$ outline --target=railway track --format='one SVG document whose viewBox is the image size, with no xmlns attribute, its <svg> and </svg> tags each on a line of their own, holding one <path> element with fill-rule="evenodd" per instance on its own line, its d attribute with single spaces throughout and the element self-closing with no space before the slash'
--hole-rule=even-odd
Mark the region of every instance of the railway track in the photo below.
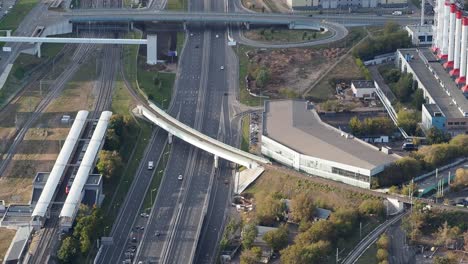
<svg viewBox="0 0 468 264">
<path fill-rule="evenodd" d="M 18 132 L 13 142 L 10 146 L 8 150 L 4 155 L 3 163 L 0 166 L 0 175 L 3 175 L 8 165 L 28 130 L 40 116 L 43 111 L 44 111 L 54 98 L 58 96 L 64 88 L 66 83 L 69 81 L 79 68 L 81 64 L 84 60 L 91 49 L 91 45 L 80 45 L 76 50 L 72 59 L 72 63 L 52 84 L 52 88 L 48 93 L 42 100 L 20 130 Z"/>
</svg>

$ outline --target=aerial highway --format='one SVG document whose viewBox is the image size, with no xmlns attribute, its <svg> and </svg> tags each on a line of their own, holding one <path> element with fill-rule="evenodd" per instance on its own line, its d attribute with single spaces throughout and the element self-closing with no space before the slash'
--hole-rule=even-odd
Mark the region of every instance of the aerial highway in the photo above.
<svg viewBox="0 0 468 264">
<path fill-rule="evenodd" d="M 230 23 L 237 23 L 273 25 L 288 25 L 292 27 L 296 25 L 315 25 L 318 29 L 320 26 L 324 27 L 323 21 L 335 22 L 350 26 L 365 25 L 382 25 L 389 21 L 392 21 L 401 24 L 412 24 L 420 22 L 420 18 L 408 16 L 388 16 L 362 15 L 354 14 L 309 16 L 290 14 L 233 12 L 229 13 L 215 12 L 199 12 L 195 11 L 191 12 L 168 11 L 164 11 L 117 9 L 94 9 L 90 10 L 82 10 L 65 13 L 63 16 L 73 22 L 126 22 L 149 21 L 180 22 Z"/>
</svg>

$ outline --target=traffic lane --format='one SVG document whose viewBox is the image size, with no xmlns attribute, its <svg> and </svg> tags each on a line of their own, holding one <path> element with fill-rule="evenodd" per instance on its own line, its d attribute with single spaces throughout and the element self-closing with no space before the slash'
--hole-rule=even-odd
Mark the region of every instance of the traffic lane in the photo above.
<svg viewBox="0 0 468 264">
<path fill-rule="evenodd" d="M 206 222 L 198 245 L 197 252 L 194 263 L 214 263 L 214 261 L 220 238 L 222 234 L 225 218 L 225 213 L 229 205 L 230 190 L 232 170 L 228 167 L 229 163 L 224 161 L 220 168 L 222 169 L 216 175 L 213 184 L 209 207 L 206 217 Z"/>
<path fill-rule="evenodd" d="M 173 218 L 176 213 L 176 205 L 179 203 L 183 188 L 180 181 L 176 178 L 180 174 L 184 174 L 186 169 L 186 161 L 189 157 L 190 145 L 180 140 L 176 139 L 173 141 L 172 152 L 163 181 L 160 186 L 162 187 L 158 193 L 153 208 L 153 212 L 148 225 L 146 234 L 143 242 L 142 249 L 143 258 L 148 257 L 159 259 L 164 243 L 167 239 L 170 226 Z M 157 233 L 161 234 L 158 237 Z"/>
<path fill-rule="evenodd" d="M 188 190 L 185 202 L 183 205 L 179 224 L 177 227 L 174 241 L 176 241 L 169 254 L 167 263 L 190 263 L 192 251 L 198 239 L 196 236 L 199 225 L 203 216 L 203 206 L 204 206 L 209 179 L 213 166 L 213 160 L 211 155 L 207 152 L 199 151 L 197 157 L 192 180 Z"/>
<path fill-rule="evenodd" d="M 213 159 L 212 155 L 202 151 L 198 156 L 198 160 L 194 176 L 195 181 L 192 180 L 187 191 L 187 198 L 182 209 L 181 221 L 176 232 L 176 240 L 178 242 L 169 253 L 169 263 L 187 263 L 191 261 L 192 252 L 198 239 L 197 235 L 203 216 L 203 212 L 213 168 Z M 207 85 L 207 104 L 204 105 L 204 111 L 202 132 L 210 137 L 217 138 L 219 133 L 219 129 L 221 106 L 223 95 L 226 90 L 225 71 L 220 68 L 224 66 L 224 47 L 225 43 L 223 31 L 214 31 L 210 40 L 212 44 L 211 52 L 215 56 L 210 56 L 209 67 L 209 77 Z"/>
<path fill-rule="evenodd" d="M 127 244 L 129 236 L 130 235 L 134 220 L 138 217 L 140 206 L 144 198 L 144 191 L 149 185 L 153 176 L 154 172 L 147 169 L 147 165 L 150 160 L 154 160 L 162 154 L 167 137 L 167 133 L 163 129 L 158 129 L 153 141 L 149 146 L 149 150 L 147 154 L 140 163 L 137 175 L 133 182 L 135 184 L 131 193 L 127 194 L 125 205 L 120 211 L 120 217 L 116 227 L 113 231 L 112 235 L 114 242 L 110 252 L 106 252 L 108 257 L 104 258 L 107 259 L 102 263 L 114 263 L 122 257 L 123 250 Z M 132 215 L 135 217 L 125 217 L 128 215 Z"/>
<path fill-rule="evenodd" d="M 154 156 L 158 155 L 158 151 L 161 152 L 168 134 L 163 129 L 157 129 L 152 140 L 148 146 L 144 157 L 140 163 L 138 170 L 127 195 L 125 199 L 123 207 L 120 208 L 117 218 L 117 222 L 114 223 L 114 227 L 111 232 L 111 236 L 113 236 L 114 241 L 114 245 L 104 247 L 104 252 L 99 260 L 102 263 L 112 263 L 117 251 L 120 255 L 121 250 L 126 244 L 127 237 L 130 231 L 128 230 L 130 223 L 129 222 L 129 218 L 124 215 L 137 215 L 139 206 L 134 206 L 141 199 L 140 190 L 146 187 L 151 178 L 151 174 L 145 168 L 149 159 L 153 159 Z"/>
<path fill-rule="evenodd" d="M 183 57 L 180 63 L 181 67 L 180 69 L 181 73 L 174 99 L 175 103 L 172 109 L 172 115 L 176 117 L 182 122 L 188 125 L 193 126 L 195 118 L 196 99 L 198 96 L 199 76 L 201 71 L 201 65 L 198 63 L 193 63 L 193 61 L 201 60 L 201 54 L 198 50 L 202 44 L 200 34 L 194 33 L 187 42 Z M 142 247 L 142 255 L 159 258 L 162 250 L 163 243 L 156 243 L 159 241 L 164 241 L 168 238 L 165 233 L 169 228 L 169 224 L 174 216 L 175 203 L 170 203 L 173 199 L 165 199 L 171 195 L 179 197 L 180 189 L 172 183 L 165 181 L 166 175 L 161 185 L 161 192 L 158 192 L 158 196 L 153 208 L 159 208 L 160 212 L 155 214 L 155 217 L 150 220 L 147 233 L 152 234 L 161 233 L 160 237 L 146 237 Z M 181 167 L 181 165 L 185 165 L 188 159 L 189 145 L 185 143 L 179 142 L 179 140 L 175 139 L 172 153 L 165 174 L 170 175 L 178 174 L 174 170 Z M 197 49 L 198 52 L 189 52 L 187 55 L 187 49 Z M 198 44 L 199 48 L 194 47 Z M 182 144 L 182 147 L 178 146 Z"/>
</svg>

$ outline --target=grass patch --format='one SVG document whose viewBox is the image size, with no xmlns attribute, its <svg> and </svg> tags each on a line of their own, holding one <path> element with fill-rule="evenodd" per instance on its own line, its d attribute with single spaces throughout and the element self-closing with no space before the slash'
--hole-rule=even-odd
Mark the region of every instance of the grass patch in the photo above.
<svg viewBox="0 0 468 264">
<path fill-rule="evenodd" d="M 377 246 L 375 243 L 370 246 L 356 262 L 356 264 L 377 264 L 378 262 L 377 257 L 376 259 L 377 250 Z"/>
<path fill-rule="evenodd" d="M 175 77 L 175 73 L 161 72 L 153 70 L 146 65 L 146 58 L 139 55 L 138 62 L 139 69 L 137 74 L 138 82 L 140 89 L 146 94 L 148 99 L 154 103 L 158 105 L 163 109 L 166 109 L 169 105 L 172 94 L 172 89 L 174 85 Z"/>
<path fill-rule="evenodd" d="M 127 137 L 122 143 L 121 152 L 123 163 L 128 166 L 122 170 L 112 179 L 107 181 L 104 185 L 104 192 L 109 199 L 105 199 L 102 208 L 105 213 L 105 223 L 109 228 L 106 228 L 105 232 L 110 232 L 110 228 L 119 210 L 130 187 L 143 156 L 146 148 L 151 137 L 152 127 L 145 122 L 137 122 L 130 114 L 129 109 L 134 103 L 129 91 L 126 89 L 122 80 L 117 80 L 112 102 L 111 108 L 114 114 L 120 114 L 126 116 L 132 120 L 129 129 L 129 134 L 133 137 Z M 116 192 L 115 199 L 111 202 L 110 198 Z"/>
<path fill-rule="evenodd" d="M 37 0 L 18 0 L 11 10 L 0 22 L 0 30 L 16 30 L 16 29 L 26 16 L 35 6 L 39 1 Z M 9 8 L 6 6 L 2 7 L 5 8 Z"/>
<path fill-rule="evenodd" d="M 5 83 L 3 87 L 0 91 L 0 107 L 6 104 L 12 96 L 13 96 L 26 84 L 24 79 L 30 75 L 35 68 L 41 63 L 41 59 L 31 55 L 25 54 L 20 54 L 15 61 L 11 70 L 10 74 Z"/>
<path fill-rule="evenodd" d="M 250 115 L 244 115 L 242 119 L 242 133 L 241 150 L 249 152 L 250 144 L 249 145 L 250 120 Z"/>
<path fill-rule="evenodd" d="M 263 100 L 257 97 L 251 96 L 246 88 L 246 82 L 245 77 L 248 72 L 249 63 L 249 59 L 246 53 L 254 48 L 243 45 L 238 44 L 237 53 L 239 60 L 239 88 L 240 90 L 239 97 L 240 102 L 246 105 L 251 106 L 258 106 L 262 105 Z"/>
<path fill-rule="evenodd" d="M 325 32 L 316 31 L 312 30 L 292 30 L 281 28 L 275 28 L 262 28 L 249 30 L 244 32 L 244 35 L 248 38 L 256 41 L 277 43 L 294 42 L 301 42 L 322 39 L 330 36 L 331 34 L 329 31 Z"/>
<path fill-rule="evenodd" d="M 41 53 L 42 57 L 51 58 L 56 56 L 63 48 L 65 44 L 61 43 L 43 43 L 41 46 Z"/>
<path fill-rule="evenodd" d="M 150 186 L 146 195 L 144 199 L 143 208 L 143 210 L 150 211 L 156 198 L 157 192 L 159 188 L 168 160 L 171 149 L 172 144 L 166 144 L 164 150 L 163 155 L 158 163 L 158 165 L 155 170 L 152 179 Z"/>
<path fill-rule="evenodd" d="M 133 87 L 133 88 L 137 87 L 136 83 L 137 69 L 137 58 L 139 49 L 139 45 L 124 45 L 123 48 L 123 58 L 124 72 L 126 79 L 130 81 Z M 125 38 L 134 39 L 141 39 L 142 35 L 143 34 L 139 31 L 133 31 L 135 32 L 130 32 L 125 35 Z"/>
<path fill-rule="evenodd" d="M 15 230 L 4 228 L 0 228 L 0 261 L 4 261 L 3 260 L 10 244 L 16 232 Z"/>
<path fill-rule="evenodd" d="M 187 5 L 188 7 L 187 0 L 168 0 L 166 8 L 167 10 L 176 11 L 180 11 L 187 10 Z"/>
</svg>

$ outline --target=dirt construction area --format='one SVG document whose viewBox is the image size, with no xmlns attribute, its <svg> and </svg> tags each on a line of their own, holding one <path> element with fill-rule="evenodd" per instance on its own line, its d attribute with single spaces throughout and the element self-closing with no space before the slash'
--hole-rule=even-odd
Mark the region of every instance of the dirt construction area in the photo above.
<svg viewBox="0 0 468 264">
<path fill-rule="evenodd" d="M 251 50 L 246 53 L 249 60 L 249 65 L 247 77 L 248 87 L 252 93 L 265 95 L 273 98 L 296 97 L 301 94 L 331 66 L 346 50 L 339 48 L 321 49 L 291 48 L 289 49 L 261 50 Z M 259 69 L 266 69 L 268 73 L 268 81 L 264 88 L 259 88 L 255 79 L 258 75 Z"/>
</svg>

